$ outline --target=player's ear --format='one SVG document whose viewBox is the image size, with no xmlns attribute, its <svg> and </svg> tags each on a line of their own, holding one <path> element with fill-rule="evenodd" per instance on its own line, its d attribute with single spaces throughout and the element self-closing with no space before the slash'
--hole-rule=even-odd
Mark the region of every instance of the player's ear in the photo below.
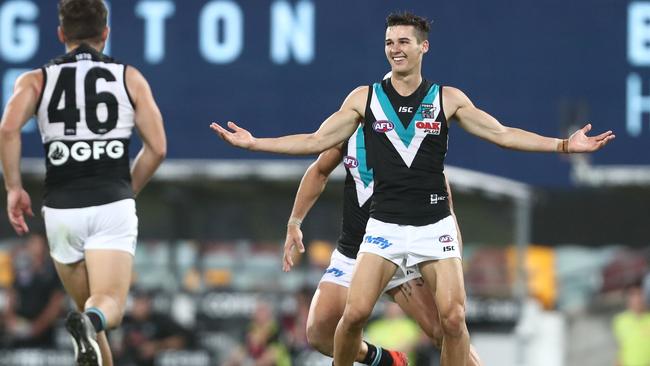
<svg viewBox="0 0 650 366">
<path fill-rule="evenodd" d="M 61 26 L 58 26 L 57 29 L 57 35 L 60 42 L 65 44 L 66 42 L 65 35 Z"/>
<path fill-rule="evenodd" d="M 102 32 L 102 37 L 101 35 L 102 42 L 104 42 L 105 43 L 108 38 L 108 37 L 110 33 L 110 29 L 107 25 Z"/>
<path fill-rule="evenodd" d="M 428 52 L 429 48 L 429 42 L 428 40 L 424 40 L 422 43 L 421 47 L 423 54 L 426 54 Z"/>
</svg>

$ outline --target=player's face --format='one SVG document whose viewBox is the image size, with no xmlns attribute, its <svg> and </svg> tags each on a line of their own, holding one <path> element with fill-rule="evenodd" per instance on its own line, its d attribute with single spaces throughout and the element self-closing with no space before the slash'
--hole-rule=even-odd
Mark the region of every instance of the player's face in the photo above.
<svg viewBox="0 0 650 366">
<path fill-rule="evenodd" d="M 422 55 L 428 51 L 429 41 L 425 40 L 421 43 L 417 40 L 414 27 L 406 25 L 399 25 L 386 28 L 385 53 L 394 73 L 399 73 L 401 74 L 415 72 L 419 72 L 422 58 Z"/>
</svg>

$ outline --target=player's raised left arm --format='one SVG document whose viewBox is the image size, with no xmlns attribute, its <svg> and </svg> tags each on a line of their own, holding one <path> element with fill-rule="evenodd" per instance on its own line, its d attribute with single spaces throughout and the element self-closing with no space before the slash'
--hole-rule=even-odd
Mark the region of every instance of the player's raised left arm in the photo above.
<svg viewBox="0 0 650 366">
<path fill-rule="evenodd" d="M 523 151 L 576 153 L 591 152 L 598 150 L 616 137 L 611 130 L 595 136 L 586 136 L 591 129 L 591 124 L 586 125 L 572 134 L 568 139 L 552 138 L 543 136 L 521 129 L 505 126 L 489 114 L 474 106 L 470 99 L 461 90 L 451 87 L 444 87 L 443 94 L 444 108 L 447 114 L 447 118 L 455 117 L 461 127 L 470 133 L 505 148 Z"/>
<path fill-rule="evenodd" d="M 320 153 L 344 141 L 352 135 L 356 129 L 360 120 L 364 117 L 366 100 L 368 93 L 368 86 L 357 88 L 349 94 L 339 110 L 333 114 L 323 122 L 318 130 L 312 133 L 291 135 L 273 138 L 256 138 L 251 133 L 232 122 L 228 122 L 227 129 L 213 122 L 209 127 L 224 140 L 234 146 L 250 150 L 295 155 L 300 155 Z"/>
<path fill-rule="evenodd" d="M 23 189 L 20 170 L 21 146 L 21 129 L 30 118 L 35 114 L 39 97 L 41 92 L 43 76 L 41 70 L 34 70 L 23 74 L 16 81 L 13 94 L 4 111 L 0 125 L 0 157 L 2 161 L 3 173 L 7 195 L 7 208 L 9 220 L 16 233 L 20 235 L 27 233 L 29 229 L 25 221 L 24 215 L 33 216 L 31 205 L 31 200 L 27 192 Z"/>
</svg>

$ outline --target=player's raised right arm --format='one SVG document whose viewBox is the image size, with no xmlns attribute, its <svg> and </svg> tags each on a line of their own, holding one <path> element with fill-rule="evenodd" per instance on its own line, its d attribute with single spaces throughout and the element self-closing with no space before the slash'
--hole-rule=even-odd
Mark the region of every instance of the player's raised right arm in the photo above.
<svg viewBox="0 0 650 366">
<path fill-rule="evenodd" d="M 312 133 L 291 135 L 274 138 L 255 138 L 251 133 L 232 122 L 228 122 L 228 126 L 232 131 L 224 128 L 215 122 L 209 126 L 223 139 L 232 145 L 250 150 L 295 155 L 300 155 L 320 153 L 344 141 L 356 131 L 359 121 L 365 116 L 365 106 L 368 93 L 368 86 L 357 88 L 349 94 L 339 110 L 333 114 L 323 122 L 318 130 Z"/>
</svg>

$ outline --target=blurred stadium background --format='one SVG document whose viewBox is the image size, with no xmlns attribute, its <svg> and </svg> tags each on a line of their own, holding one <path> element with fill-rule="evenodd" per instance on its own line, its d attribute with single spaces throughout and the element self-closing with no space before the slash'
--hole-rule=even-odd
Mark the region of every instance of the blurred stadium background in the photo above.
<svg viewBox="0 0 650 366">
<path fill-rule="evenodd" d="M 648 278 L 650 251 L 650 123 L 647 116 L 650 111 L 650 1 L 608 0 L 489 1 L 458 0 L 442 2 L 353 0 L 346 2 L 299 0 L 242 1 L 110 0 L 111 39 L 107 53 L 139 68 L 149 80 L 164 116 L 169 143 L 168 160 L 138 200 L 140 235 L 136 258 L 134 292 L 129 311 L 134 314 L 138 296 L 151 297 L 151 305 L 183 340 L 182 351 L 155 352 L 154 365 L 250 365 L 269 348 L 277 357 L 277 365 L 330 365 L 330 361 L 311 350 L 306 344 L 304 324 L 309 302 L 339 234 L 343 173 L 338 171 L 303 225 L 307 251 L 294 271 L 282 274 L 280 262 L 286 222 L 301 175 L 313 158 L 296 159 L 241 151 L 224 145 L 207 127 L 211 121 L 235 120 L 261 137 L 311 131 L 338 106 L 352 88 L 379 80 L 389 67 L 383 56 L 384 18 L 390 11 L 408 9 L 432 19 L 431 50 L 424 60 L 424 76 L 441 84 L 459 87 L 479 106 L 507 124 L 552 136 L 564 136 L 589 121 L 597 132 L 614 129 L 617 139 L 601 152 L 583 157 L 508 152 L 480 141 L 457 128 L 451 128 L 447 170 L 454 192 L 454 202 L 465 243 L 464 260 L 468 302 L 468 322 L 473 341 L 486 365 L 615 365 L 617 348 L 611 318 L 626 307 L 625 288 Z M 0 100 L 7 101 L 17 74 L 42 65 L 64 50 L 56 38 L 56 1 L 0 0 Z M 410 352 L 417 365 L 437 365 L 437 355 L 418 332 L 383 300 L 368 330 L 369 338 Z M 0 319 L 0 365 L 68 365 L 72 352 L 59 320 L 49 347 L 18 349 L 15 345 L 21 334 Z M 29 273 L 34 256 L 9 227 L 4 209 L 0 215 L 0 314 L 4 313 L 16 283 Z M 34 122 L 24 128 L 23 162 L 24 180 L 37 212 L 42 194 L 43 152 Z M 126 330 L 109 335 L 123 358 L 117 365 L 129 365 L 128 350 L 135 344 Z M 259 328 L 267 330 L 260 346 L 250 347 Z M 43 227 L 38 216 L 29 223 L 37 231 Z M 50 300 L 44 295 L 33 300 L 42 305 Z M 398 335 L 394 331 L 397 323 L 408 329 Z M 140 144 L 135 138 L 130 149 L 135 152 Z M 64 301 L 61 313 L 72 305 Z"/>
</svg>

